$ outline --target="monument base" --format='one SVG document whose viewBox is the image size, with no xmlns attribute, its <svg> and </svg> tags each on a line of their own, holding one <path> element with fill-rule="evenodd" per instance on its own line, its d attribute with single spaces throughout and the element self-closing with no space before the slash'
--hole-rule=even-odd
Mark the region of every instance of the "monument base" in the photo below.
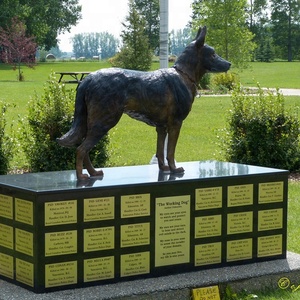
<svg viewBox="0 0 300 300">
<path fill-rule="evenodd" d="M 92 178 L 84 182 L 78 182 L 74 171 L 51 172 L 0 176 L 0 277 L 38 293 L 153 277 L 278 259 L 286 258 L 288 171 L 268 168 L 213 161 L 201 161 L 199 162 L 177 163 L 185 168 L 185 174 L 165 174 L 159 172 L 156 165 L 110 168 L 104 169 L 104 178 Z"/>
</svg>

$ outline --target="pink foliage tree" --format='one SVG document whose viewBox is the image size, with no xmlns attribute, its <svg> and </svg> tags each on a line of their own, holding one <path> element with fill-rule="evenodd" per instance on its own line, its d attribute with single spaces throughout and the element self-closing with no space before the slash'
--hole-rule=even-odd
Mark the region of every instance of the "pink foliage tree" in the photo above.
<svg viewBox="0 0 300 300">
<path fill-rule="evenodd" d="M 25 80 L 21 71 L 21 64 L 25 64 L 29 67 L 33 68 L 35 64 L 35 56 L 37 48 L 37 45 L 34 41 L 34 37 L 26 37 L 26 26 L 16 17 L 11 20 L 11 25 L 6 28 L 6 30 L 0 27 L 0 58 L 2 62 L 7 63 L 12 65 L 14 70 L 18 69 L 18 80 L 20 81 Z"/>
</svg>

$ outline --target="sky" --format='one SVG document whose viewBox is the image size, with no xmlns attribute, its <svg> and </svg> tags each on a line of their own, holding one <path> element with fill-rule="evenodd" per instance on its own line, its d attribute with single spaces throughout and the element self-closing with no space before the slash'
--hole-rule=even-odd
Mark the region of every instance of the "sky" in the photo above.
<svg viewBox="0 0 300 300">
<path fill-rule="evenodd" d="M 77 25 L 72 27 L 70 33 L 68 31 L 57 38 L 60 40 L 59 45 L 61 51 L 68 52 L 72 52 L 72 45 L 70 42 L 70 38 L 77 34 L 81 33 L 104 32 L 106 31 L 112 34 L 118 39 L 123 28 L 121 22 L 123 22 L 128 14 L 128 0 L 79 0 L 79 4 L 82 5 L 82 18 Z M 169 0 L 169 31 L 173 30 L 183 29 L 189 21 L 192 12 L 191 7 L 193 0 Z"/>
</svg>

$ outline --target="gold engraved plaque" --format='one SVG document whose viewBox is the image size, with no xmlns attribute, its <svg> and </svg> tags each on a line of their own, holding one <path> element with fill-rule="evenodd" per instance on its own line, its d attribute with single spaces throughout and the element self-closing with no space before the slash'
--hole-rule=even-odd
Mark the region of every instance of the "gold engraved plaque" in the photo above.
<svg viewBox="0 0 300 300">
<path fill-rule="evenodd" d="M 283 227 L 283 209 L 281 208 L 277 208 L 279 209 L 263 210 L 258 212 L 258 231 L 262 231 L 278 229 L 282 229 Z"/>
<path fill-rule="evenodd" d="M 253 230 L 253 212 L 251 211 L 249 212 L 243 212 L 231 213 L 227 215 L 227 234 L 232 234 L 245 233 L 252 232 Z"/>
<path fill-rule="evenodd" d="M 268 256 L 281 255 L 282 253 L 282 235 L 274 235 L 270 236 L 258 237 L 258 257 L 264 257 Z"/>
<path fill-rule="evenodd" d="M 190 209 L 191 205 L 190 200 L 190 195 L 186 195 L 182 196 L 156 198 L 155 220 L 155 267 L 173 265 L 184 263 L 188 263 L 190 260 Z"/>
<path fill-rule="evenodd" d="M 84 222 L 107 220 L 114 219 L 115 215 L 114 197 L 105 197 L 101 198 L 96 198 L 84 199 Z"/>
<path fill-rule="evenodd" d="M 150 244 L 150 223 L 141 223 L 139 224 L 134 224 L 122 225 L 121 228 L 121 247 L 128 247 L 146 245 Z"/>
<path fill-rule="evenodd" d="M 16 198 L 15 201 L 15 220 L 26 224 L 33 225 L 33 202 L 28 201 Z"/>
<path fill-rule="evenodd" d="M 30 256 L 33 256 L 33 233 L 29 232 L 17 228 L 15 229 L 16 247 L 16 251 L 26 254 Z"/>
<path fill-rule="evenodd" d="M 52 264 L 45 265 L 45 287 L 48 288 L 67 285 L 76 284 L 77 282 L 77 261 L 70 261 L 68 262 L 64 262 Z"/>
<path fill-rule="evenodd" d="M 32 287 L 34 286 L 34 266 L 33 264 L 23 260 L 16 258 L 16 280 L 25 284 Z"/>
<path fill-rule="evenodd" d="M 3 254 L 5 253 L 0 253 L 0 275 L 7 277 L 11 279 L 14 279 L 14 268 L 13 257 L 9 255 Z"/>
<path fill-rule="evenodd" d="M 242 185 L 228 186 L 228 207 L 234 207 L 248 205 L 252 205 L 253 203 L 253 184 L 245 184 L 247 185 Z"/>
<path fill-rule="evenodd" d="M 250 238 L 248 239 L 237 240 L 231 241 L 227 241 L 227 262 L 243 260 L 252 259 L 252 239 Z"/>
<path fill-rule="evenodd" d="M 121 218 L 141 217 L 142 216 L 150 216 L 150 194 L 138 194 L 134 195 L 131 195 L 121 196 Z"/>
<path fill-rule="evenodd" d="M 221 242 L 217 242 L 215 243 L 203 244 L 199 245 L 195 245 L 195 266 L 200 266 L 216 264 L 221 263 L 222 257 L 222 246 Z"/>
<path fill-rule="evenodd" d="M 84 252 L 99 251 L 101 250 L 114 249 L 115 229 L 112 225 L 111 227 L 105 227 L 86 229 L 84 231 Z"/>
<path fill-rule="evenodd" d="M 71 230 L 73 231 L 53 232 L 49 233 L 45 233 L 45 255 L 46 257 L 50 256 L 63 255 L 77 253 L 77 230 Z"/>
<path fill-rule="evenodd" d="M 102 280 L 113 279 L 114 277 L 114 259 L 113 255 L 108 257 L 104 257 L 84 260 L 84 282 L 89 282 Z"/>
<path fill-rule="evenodd" d="M 211 216 L 195 217 L 195 238 L 201 238 L 217 236 L 221 236 L 222 224 L 222 216 L 220 215 L 215 215 Z"/>
<path fill-rule="evenodd" d="M 5 247 L 9 249 L 13 249 L 13 243 L 14 239 L 13 232 L 13 227 L 5 225 L 0 223 L 0 246 L 1 246 Z"/>
<path fill-rule="evenodd" d="M 204 210 L 211 209 L 222 208 L 222 187 L 212 187 L 210 188 L 206 188 L 196 189 L 195 192 L 195 200 L 196 198 L 195 205 L 195 209 L 198 210 Z"/>
<path fill-rule="evenodd" d="M 120 276 L 123 277 L 138 275 L 146 274 L 150 273 L 150 252 L 139 252 L 141 253 L 137 253 L 127 254 L 121 255 L 121 271 Z"/>
<path fill-rule="evenodd" d="M 69 224 L 76 223 L 77 221 L 77 200 L 68 200 L 68 201 L 46 202 L 45 205 L 45 226 L 51 226 L 56 225 Z"/>
<path fill-rule="evenodd" d="M 282 182 L 270 182 L 266 183 L 260 183 L 259 186 L 259 195 L 258 200 L 259 204 L 271 203 L 278 202 L 283 202 L 283 191 L 284 183 Z"/>
<path fill-rule="evenodd" d="M 1 206 L 0 213 L 0 217 L 8 218 L 9 219 L 13 219 L 13 198 L 10 196 L 5 195 L 1 194 L 0 195 L 0 208 Z"/>
</svg>

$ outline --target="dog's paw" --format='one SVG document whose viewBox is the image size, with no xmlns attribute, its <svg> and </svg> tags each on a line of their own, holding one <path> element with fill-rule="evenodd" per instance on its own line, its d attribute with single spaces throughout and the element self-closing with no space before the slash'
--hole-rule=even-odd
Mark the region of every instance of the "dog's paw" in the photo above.
<svg viewBox="0 0 300 300">
<path fill-rule="evenodd" d="M 93 177 L 103 177 L 104 175 L 103 171 L 102 170 L 96 171 L 95 169 L 95 172 L 90 173 L 90 176 Z"/>
<path fill-rule="evenodd" d="M 177 174 L 181 174 L 185 172 L 184 168 L 180 167 L 178 168 L 173 169 L 172 168 L 171 173 Z"/>
<path fill-rule="evenodd" d="M 84 181 L 89 180 L 89 175 L 87 174 L 79 174 L 78 176 L 77 174 L 77 179 L 80 181 Z"/>
</svg>

